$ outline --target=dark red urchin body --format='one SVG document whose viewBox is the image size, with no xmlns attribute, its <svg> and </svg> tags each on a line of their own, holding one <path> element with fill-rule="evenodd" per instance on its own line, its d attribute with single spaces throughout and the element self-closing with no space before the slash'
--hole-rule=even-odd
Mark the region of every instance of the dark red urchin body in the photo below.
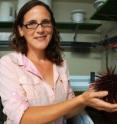
<svg viewBox="0 0 117 124">
<path fill-rule="evenodd" d="M 98 77 L 97 75 L 97 80 L 96 78 L 94 88 L 98 91 L 107 90 L 108 91 L 108 95 L 102 99 L 104 100 L 111 103 L 117 103 L 117 73 L 115 73 L 115 67 L 114 69 L 110 68 L 109 70 L 108 68 L 106 73 L 100 73 Z"/>
<path fill-rule="evenodd" d="M 97 77 L 96 75 L 97 79 L 95 80 L 94 87 L 97 91 L 101 91 L 105 90 L 108 91 L 108 95 L 106 97 L 102 98 L 103 100 L 108 102 L 111 103 L 117 103 L 117 73 L 115 73 L 115 67 L 114 69 L 110 68 L 110 69 L 108 68 L 106 73 L 100 73 Z M 99 111 L 92 108 L 91 109 L 92 113 L 89 113 L 92 115 L 93 112 L 95 112 L 95 117 L 100 117 L 101 121 L 102 121 L 104 122 L 100 124 L 116 124 L 117 124 L 117 112 L 109 113 L 111 112 Z M 97 121 L 95 118 L 94 120 L 95 124 L 99 124 L 99 123 L 100 122 L 96 123 Z"/>
</svg>

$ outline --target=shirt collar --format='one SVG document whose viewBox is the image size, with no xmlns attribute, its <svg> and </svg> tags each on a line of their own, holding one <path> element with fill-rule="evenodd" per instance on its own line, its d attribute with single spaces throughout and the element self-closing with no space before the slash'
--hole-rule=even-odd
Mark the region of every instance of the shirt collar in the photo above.
<svg viewBox="0 0 117 124">
<path fill-rule="evenodd" d="M 21 66 L 30 72 L 36 75 L 36 76 L 40 76 L 38 77 L 42 78 L 42 76 L 38 70 L 37 70 L 35 66 L 30 59 L 29 59 L 24 55 L 26 54 L 18 53 L 17 61 L 15 58 L 15 62 L 20 66 Z M 55 64 L 53 64 L 53 70 L 54 78 L 54 82 L 56 82 L 60 76 L 62 72 L 60 70 L 61 67 L 60 67 Z"/>
<path fill-rule="evenodd" d="M 19 65 L 19 66 L 23 66 L 21 67 L 32 73 L 36 75 L 37 76 L 42 77 L 40 73 L 39 73 L 34 65 L 30 60 L 31 59 L 29 59 L 24 55 L 26 54 L 18 53 L 17 53 L 16 57 L 17 55 L 17 60 L 14 56 L 14 58 L 12 57 L 13 62 Z"/>
</svg>

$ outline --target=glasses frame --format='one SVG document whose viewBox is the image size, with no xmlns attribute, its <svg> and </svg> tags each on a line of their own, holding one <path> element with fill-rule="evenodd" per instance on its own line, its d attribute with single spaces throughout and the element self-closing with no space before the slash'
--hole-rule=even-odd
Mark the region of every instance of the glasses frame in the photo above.
<svg viewBox="0 0 117 124">
<path fill-rule="evenodd" d="M 52 24 L 50 20 L 46 20 L 44 21 L 40 22 L 42 23 L 35 22 L 33 22 L 32 25 L 35 23 L 35 27 L 29 27 L 31 24 L 31 22 L 26 24 L 23 24 L 23 26 L 24 26 L 28 29 L 37 29 L 39 25 L 42 25 L 40 26 L 44 28 L 48 28 L 52 27 Z M 47 22 L 48 22 L 48 23 L 47 24 Z"/>
</svg>

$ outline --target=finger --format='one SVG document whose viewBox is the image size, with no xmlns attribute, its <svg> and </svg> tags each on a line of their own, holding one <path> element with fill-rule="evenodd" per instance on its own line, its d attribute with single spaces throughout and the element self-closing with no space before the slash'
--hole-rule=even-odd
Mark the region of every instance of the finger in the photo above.
<svg viewBox="0 0 117 124">
<path fill-rule="evenodd" d="M 111 110 L 111 112 L 115 112 L 116 111 L 117 113 L 117 104 L 110 104 L 111 108 L 110 106 Z"/>
<path fill-rule="evenodd" d="M 98 98 L 102 98 L 108 95 L 108 92 L 106 91 L 97 91 L 99 92 L 94 92 L 92 93 L 92 97 Z"/>
<path fill-rule="evenodd" d="M 111 112 L 117 112 L 117 109 L 111 109 Z M 109 112 L 110 112 L 110 111 L 109 110 Z"/>
<path fill-rule="evenodd" d="M 117 110 L 117 104 L 113 104 L 109 103 L 97 98 L 95 98 L 93 102 L 96 103 L 91 106 L 99 110 L 103 110 L 109 112 L 116 112 Z"/>
<path fill-rule="evenodd" d="M 91 83 L 88 88 L 88 90 L 95 90 L 95 83 Z"/>
</svg>

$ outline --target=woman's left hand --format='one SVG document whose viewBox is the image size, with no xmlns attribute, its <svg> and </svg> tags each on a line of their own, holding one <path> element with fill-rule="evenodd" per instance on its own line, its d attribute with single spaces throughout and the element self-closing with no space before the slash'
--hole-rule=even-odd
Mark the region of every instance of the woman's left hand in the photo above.
<svg viewBox="0 0 117 124">
<path fill-rule="evenodd" d="M 81 95 L 81 96 L 84 100 L 84 104 L 87 106 L 89 106 L 99 110 L 103 110 L 109 112 L 113 112 L 117 111 L 117 102 L 116 104 L 112 104 L 105 101 L 100 98 L 102 98 L 108 95 L 108 92 L 106 91 L 94 91 L 93 89 L 89 89 L 89 90 L 85 92 L 82 94 Z"/>
</svg>

